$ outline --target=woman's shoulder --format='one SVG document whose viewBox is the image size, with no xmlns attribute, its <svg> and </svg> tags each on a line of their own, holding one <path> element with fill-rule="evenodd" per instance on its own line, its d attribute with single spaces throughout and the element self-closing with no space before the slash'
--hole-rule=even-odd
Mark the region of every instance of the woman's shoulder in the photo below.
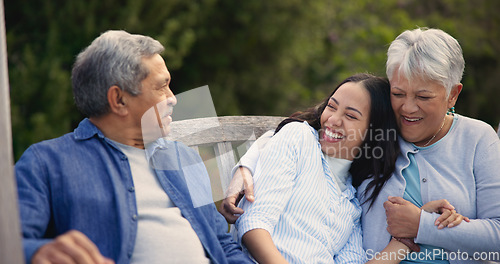
<svg viewBox="0 0 500 264">
<path fill-rule="evenodd" d="M 496 133 L 492 126 L 485 122 L 481 120 L 465 116 L 460 115 L 456 115 L 456 117 L 457 127 L 456 128 L 459 133 L 463 133 L 469 135 L 479 135 L 484 136 L 486 135 L 491 136 L 495 136 L 496 138 Z"/>
<path fill-rule="evenodd" d="M 286 134 L 290 134 L 305 135 L 309 136 L 312 135 L 317 137 L 318 132 L 306 122 L 300 122 L 296 121 L 298 122 L 291 122 L 282 127 L 280 131 L 276 134 L 282 133 L 283 131 L 283 135 Z"/>
<path fill-rule="evenodd" d="M 290 122 L 284 126 L 272 137 L 272 141 L 284 142 L 288 142 L 288 144 L 298 145 L 303 144 L 309 144 L 313 142 L 318 142 L 319 139 L 318 132 L 306 122 Z"/>
<path fill-rule="evenodd" d="M 467 147 L 468 149 L 475 148 L 482 150 L 494 144 L 499 144 L 500 142 L 497 134 L 493 127 L 485 122 L 480 120 L 468 117 L 458 115 L 454 118 L 456 118 L 456 122 L 453 133 L 451 133 L 451 139 L 454 143 L 454 145 Z"/>
</svg>

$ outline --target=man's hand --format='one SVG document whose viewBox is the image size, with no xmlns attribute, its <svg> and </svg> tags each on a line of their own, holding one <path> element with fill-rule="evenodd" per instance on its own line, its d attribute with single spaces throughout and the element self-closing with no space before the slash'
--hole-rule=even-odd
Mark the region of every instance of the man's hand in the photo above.
<svg viewBox="0 0 500 264">
<path fill-rule="evenodd" d="M 68 263 L 85 264 L 111 264 L 115 262 L 102 256 L 97 247 L 89 238 L 79 231 L 73 230 L 54 238 L 54 241 L 50 242 L 39 248 L 37 252 L 33 255 L 31 263 L 36 264 Z"/>
<path fill-rule="evenodd" d="M 244 193 L 246 198 L 249 202 L 254 202 L 253 185 L 253 179 L 251 173 L 247 168 L 243 167 L 239 167 L 236 171 L 231 181 L 226 194 L 226 198 L 222 202 L 220 206 L 219 211 L 225 218 L 228 223 L 234 224 L 240 215 L 244 213 L 242 209 L 237 207 L 237 205 L 243 196 Z"/>
<path fill-rule="evenodd" d="M 435 225 L 440 229 L 446 227 L 450 228 L 459 225 L 463 221 L 470 222 L 469 218 L 457 213 L 454 207 L 445 199 L 430 201 L 420 208 L 423 210 L 431 213 L 433 212 L 441 214 L 435 221 Z"/>
<path fill-rule="evenodd" d="M 420 218 L 421 209 L 401 197 L 395 197 L 389 196 L 388 201 L 384 202 L 384 206 L 386 213 L 388 228 L 387 226 L 387 231 L 394 237 L 413 238 L 417 236 Z"/>
</svg>

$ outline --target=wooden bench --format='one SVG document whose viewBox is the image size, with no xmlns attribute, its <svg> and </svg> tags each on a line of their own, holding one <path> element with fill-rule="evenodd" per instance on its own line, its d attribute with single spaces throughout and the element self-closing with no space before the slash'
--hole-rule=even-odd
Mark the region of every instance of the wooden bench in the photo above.
<svg viewBox="0 0 500 264">
<path fill-rule="evenodd" d="M 224 193 L 228 186 L 232 178 L 231 171 L 239 159 L 246 151 L 256 139 L 269 130 L 273 130 L 285 117 L 273 116 L 223 116 L 221 117 L 213 117 L 193 119 L 172 122 L 170 126 L 171 130 L 167 138 L 171 140 L 179 141 L 196 150 L 203 159 L 209 173 L 211 180 L 214 201 L 219 201 L 224 198 Z"/>
<path fill-rule="evenodd" d="M 211 177 L 212 187 L 214 187 L 214 183 L 220 183 L 214 201 L 224 198 L 223 193 L 227 188 L 231 179 L 230 173 L 239 158 L 257 138 L 267 131 L 275 128 L 285 117 L 259 116 L 225 116 L 177 121 L 172 123 L 169 139 L 181 141 L 199 152 L 204 158 Z M 0 193 L 0 221 L 0 254 L 0 263 L 24 263 L 22 251 L 20 231 L 20 224 L 18 216 L 17 199 L 13 171 L 10 135 L 6 129 L 0 131 L 1 138 L 9 139 L 4 142 L 5 151 L 1 151 L 1 157 L 9 156 L 0 162 L 2 170 L 8 172 L 1 177 L 4 183 L 8 183 Z M 211 149 L 214 157 L 208 159 L 204 149 Z M 210 160 L 215 160 L 218 168 L 214 169 L 208 164 Z M 1 121 L 8 117 L 2 110 Z M 0 96 L 1 101 L 6 101 L 7 96 Z"/>
</svg>

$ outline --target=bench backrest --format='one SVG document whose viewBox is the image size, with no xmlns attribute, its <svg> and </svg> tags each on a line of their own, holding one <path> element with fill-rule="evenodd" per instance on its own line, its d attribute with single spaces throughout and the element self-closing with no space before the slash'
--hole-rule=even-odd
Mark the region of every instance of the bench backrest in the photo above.
<svg viewBox="0 0 500 264">
<path fill-rule="evenodd" d="M 232 178 L 231 171 L 237 161 L 251 145 L 255 140 L 268 130 L 273 130 L 285 117 L 273 116 L 224 116 L 220 117 L 214 117 L 185 120 L 172 122 L 170 126 L 171 130 L 167 139 L 179 141 L 196 150 L 201 155 L 210 174 L 214 196 L 214 200 L 222 199 L 221 195 L 227 188 Z M 214 183 L 218 184 L 219 180 L 221 185 L 219 191 L 214 190 Z M 217 169 L 210 164 L 211 160 L 215 160 Z"/>
</svg>

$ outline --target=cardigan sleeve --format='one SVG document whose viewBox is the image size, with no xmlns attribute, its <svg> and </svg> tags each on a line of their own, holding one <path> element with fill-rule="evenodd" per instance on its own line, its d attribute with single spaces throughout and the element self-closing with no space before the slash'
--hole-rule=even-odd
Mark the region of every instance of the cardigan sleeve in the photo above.
<svg viewBox="0 0 500 264">
<path fill-rule="evenodd" d="M 438 231 L 434 225 L 434 222 L 438 215 L 424 212 L 421 214 L 418 234 L 416 240 L 417 243 L 427 244 L 442 247 L 448 250 L 455 251 L 467 252 L 469 257 L 474 257 L 483 252 L 496 252 L 497 257 L 500 250 L 500 145 L 500 141 L 492 130 L 491 133 L 477 136 L 481 138 L 474 153 L 465 153 L 463 154 L 474 155 L 473 166 L 473 171 L 475 182 L 475 190 L 469 193 L 475 193 L 476 207 L 476 215 L 470 223 L 463 222 L 458 226 L 451 228 L 445 228 Z M 489 254 L 492 256 L 496 254 Z"/>
</svg>

